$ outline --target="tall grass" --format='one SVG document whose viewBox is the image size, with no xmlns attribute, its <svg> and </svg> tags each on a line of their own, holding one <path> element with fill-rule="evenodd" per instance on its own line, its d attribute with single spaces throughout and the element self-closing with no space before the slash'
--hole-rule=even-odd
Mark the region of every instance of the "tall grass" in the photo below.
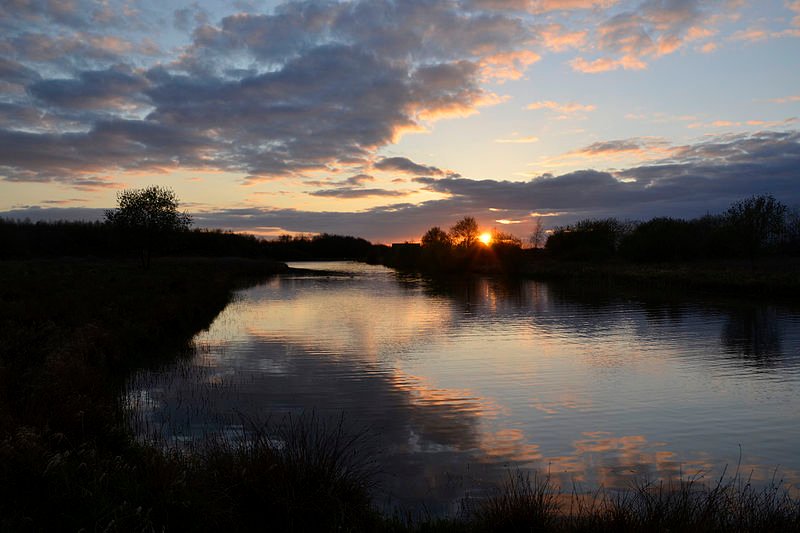
<svg viewBox="0 0 800 533">
<path fill-rule="evenodd" d="M 738 471 L 727 478 L 723 472 L 716 483 L 705 483 L 700 476 L 671 482 L 651 482 L 641 480 L 628 490 L 612 491 L 599 490 L 588 494 L 577 491 L 565 492 L 553 483 L 549 476 L 530 475 L 519 472 L 510 475 L 504 486 L 494 495 L 481 502 L 469 502 L 461 526 L 464 531 L 486 531 L 509 532 L 533 531 L 572 532 L 592 531 L 657 532 L 717 532 L 800 531 L 800 501 L 792 495 L 788 486 L 776 477 L 767 487 L 757 488 Z"/>
</svg>

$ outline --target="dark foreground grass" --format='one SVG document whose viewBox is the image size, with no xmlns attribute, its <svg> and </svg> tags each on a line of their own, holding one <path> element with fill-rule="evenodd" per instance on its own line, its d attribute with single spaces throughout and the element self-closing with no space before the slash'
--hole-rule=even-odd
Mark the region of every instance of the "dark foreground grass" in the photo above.
<svg viewBox="0 0 800 533">
<path fill-rule="evenodd" d="M 463 516 L 412 521 L 379 515 L 370 504 L 369 491 L 374 468 L 365 435 L 345 435 L 341 425 L 310 416 L 284 420 L 264 427 L 251 424 L 240 439 L 220 438 L 178 449 L 134 440 L 120 398 L 126 378 L 135 370 L 162 365 L 192 354 L 191 337 L 211 322 L 230 300 L 234 289 L 256 282 L 282 269 L 280 265 L 259 260 L 159 260 L 146 272 L 131 264 L 93 260 L 0 262 L 0 531 L 15 531 L 483 531 L 794 531 L 800 528 L 798 503 L 777 484 L 768 490 L 757 490 L 738 477 L 708 488 L 693 480 L 673 486 L 645 484 L 623 493 L 585 495 L 563 494 L 545 477 L 512 476 L 496 496 L 482 501 L 465 500 Z"/>
<path fill-rule="evenodd" d="M 466 530 L 508 532 L 529 531 L 576 532 L 587 531 L 658 532 L 715 532 L 800 531 L 800 502 L 789 494 L 787 487 L 777 480 L 765 488 L 756 488 L 738 473 L 728 478 L 722 477 L 715 483 L 709 484 L 693 478 L 669 482 L 641 482 L 628 490 L 607 492 L 601 490 L 591 494 L 565 493 L 553 485 L 549 477 L 531 476 L 519 472 L 512 475 L 495 496 L 466 508 Z"/>
</svg>

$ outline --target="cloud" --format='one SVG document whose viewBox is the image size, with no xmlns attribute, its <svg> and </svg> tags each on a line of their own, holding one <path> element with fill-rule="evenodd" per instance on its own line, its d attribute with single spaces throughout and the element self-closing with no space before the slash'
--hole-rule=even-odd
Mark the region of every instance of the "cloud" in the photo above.
<svg viewBox="0 0 800 533">
<path fill-rule="evenodd" d="M 800 102 L 800 95 L 793 95 L 785 97 L 770 99 L 769 102 L 780 104 Z"/>
<path fill-rule="evenodd" d="M 773 36 L 773 32 L 767 30 L 756 28 L 750 28 L 742 30 L 736 32 L 731 36 L 731 40 L 753 42 L 757 42 L 766 40 Z"/>
<path fill-rule="evenodd" d="M 688 43 L 701 42 L 716 34 L 715 25 L 720 23 L 723 19 L 717 10 L 724 12 L 740 7 L 737 3 L 703 2 L 699 0 L 646 0 L 635 9 L 618 12 L 598 25 L 591 40 L 599 57 L 589 59 L 580 55 L 569 62 L 574 70 L 586 73 L 598 73 L 621 69 L 632 70 L 644 70 L 650 60 L 674 53 Z"/>
<path fill-rule="evenodd" d="M 525 109 L 532 110 L 537 110 L 544 109 L 556 111 L 565 114 L 571 114 L 583 112 L 590 112 L 595 110 L 596 106 L 591 104 L 587 105 L 574 102 L 560 103 L 553 101 L 538 101 L 527 105 Z"/>
<path fill-rule="evenodd" d="M 529 50 L 516 50 L 518 51 L 503 52 L 488 56 L 481 61 L 482 72 L 485 78 L 496 81 L 515 80 L 521 78 L 529 66 L 539 61 L 541 56 Z"/>
<path fill-rule="evenodd" d="M 23 86 L 40 79 L 38 72 L 10 59 L 0 56 L 0 80 L 10 84 L 23 85 Z"/>
<path fill-rule="evenodd" d="M 122 110 L 139 107 L 146 104 L 146 100 L 140 93 L 149 86 L 148 80 L 144 77 L 135 73 L 129 68 L 121 66 L 98 71 L 83 71 L 74 79 L 51 79 L 39 81 L 28 86 L 28 90 L 31 95 L 37 98 L 45 104 L 74 109 L 115 108 Z"/>
<path fill-rule="evenodd" d="M 790 206 L 800 205 L 800 194 L 796 185 L 800 175 L 800 131 L 782 132 L 767 131 L 752 134 L 722 135 L 694 144 L 672 147 L 668 157 L 647 164 L 613 172 L 583 170 L 555 176 L 546 174 L 527 181 L 475 180 L 458 177 L 422 177 L 412 180 L 425 188 L 440 193 L 445 198 L 418 203 L 396 203 L 360 211 L 316 212 L 293 209 L 257 208 L 234 208 L 194 213 L 198 226 L 224 228 L 240 231 L 257 231 L 261 228 L 278 228 L 293 232 L 325 232 L 355 235 L 382 242 L 417 238 L 434 225 L 447 227 L 465 215 L 475 216 L 481 224 L 492 225 L 497 219 L 497 210 L 502 211 L 504 220 L 525 220 L 514 226 L 521 235 L 530 230 L 535 216 L 544 213 L 548 215 L 548 225 L 566 224 L 581 218 L 615 216 L 620 218 L 645 219 L 657 216 L 690 217 L 722 211 L 735 201 L 751 195 L 769 193 Z M 13 218 L 76 218 L 77 211 L 49 209 L 8 211 L 0 215 Z M 357 192 L 331 193 L 340 197 L 356 197 L 363 189 Z M 102 210 L 96 210 L 96 218 L 102 217 Z"/>
<path fill-rule="evenodd" d="M 441 175 L 445 173 L 437 167 L 417 164 L 405 157 L 390 157 L 384 158 L 373 164 L 373 168 L 384 171 L 392 171 L 415 175 Z"/>
<path fill-rule="evenodd" d="M 67 133 L 35 133 L 13 130 L 0 130 L 0 172 L 6 180 L 13 181 L 44 182 L 51 181 L 73 182 L 78 187 L 96 174 L 134 169 L 156 171 L 183 165 L 190 167 L 202 167 L 204 163 L 203 153 L 211 148 L 212 144 L 208 139 L 172 127 L 146 121 L 128 120 L 112 120 L 97 123 L 89 132 Z"/>
<path fill-rule="evenodd" d="M 769 120 L 753 119 L 741 121 L 721 120 L 716 120 L 709 122 L 694 122 L 686 126 L 691 129 L 706 128 L 745 128 L 749 127 L 768 128 L 784 127 L 789 126 L 798 122 L 798 117 L 791 117 L 781 120 Z"/>
<path fill-rule="evenodd" d="M 504 99 L 481 86 L 487 80 L 501 81 L 519 78 L 540 57 L 528 48 L 534 32 L 519 16 L 469 8 L 459 2 L 367 0 L 343 2 L 286 2 L 268 14 L 239 12 L 215 21 L 196 4 L 175 12 L 173 19 L 158 22 L 164 27 L 194 28 L 189 42 L 170 58 L 122 23 L 118 32 L 100 32 L 126 18 L 125 8 L 115 3 L 107 13 L 96 5 L 77 0 L 58 8 L 49 2 L 23 2 L 11 12 L 25 22 L 16 28 L 0 21 L 6 31 L 0 39 L 0 80 L 17 91 L 3 103 L 2 136 L 20 150 L 0 149 L 0 164 L 6 179 L 41 181 L 56 179 L 65 183 L 102 172 L 183 167 L 215 169 L 241 173 L 247 183 L 338 168 L 367 169 L 380 148 L 395 142 L 406 132 L 424 130 L 434 120 L 475 114 L 481 106 L 496 104 Z M 99 130 L 124 123 L 126 132 L 136 131 L 136 140 L 99 139 Z M 159 146 L 163 130 L 175 136 L 164 143 L 173 153 Z M 132 24 L 146 20 L 149 14 L 131 13 Z M 110 149 L 107 156 L 92 147 L 93 142 Z M 46 149 L 50 155 L 37 160 L 32 153 Z"/>
<path fill-rule="evenodd" d="M 792 26 L 800 27 L 800 0 L 786 0 L 786 7 L 795 14 L 791 22 Z"/>
<path fill-rule="evenodd" d="M 373 176 L 366 174 L 356 174 L 358 175 L 351 176 L 340 182 L 345 185 L 352 186 L 361 186 L 369 182 L 373 182 L 376 180 Z"/>
<path fill-rule="evenodd" d="M 145 40 L 135 43 L 113 35 L 105 35 L 92 32 L 76 32 L 64 35 L 33 32 L 20 32 L 0 40 L 0 52 L 4 52 L 20 61 L 39 64 L 47 67 L 47 70 L 68 72 L 75 69 L 90 69 L 100 65 L 121 62 L 130 59 L 130 55 L 139 54 L 148 55 L 155 52 L 152 43 Z"/>
<path fill-rule="evenodd" d="M 698 120 L 698 117 L 694 115 L 677 115 L 661 112 L 655 112 L 651 113 L 626 113 L 625 118 L 629 120 L 644 120 L 655 123 L 691 122 Z"/>
<path fill-rule="evenodd" d="M 527 136 L 523 137 L 516 137 L 501 139 L 496 139 L 495 142 L 498 143 L 509 143 L 516 144 L 514 143 L 524 144 L 535 143 L 539 141 L 539 138 L 535 136 Z"/>
<path fill-rule="evenodd" d="M 594 143 L 578 150 L 569 153 L 588 156 L 609 155 L 625 154 L 630 153 L 644 154 L 654 150 L 661 150 L 670 143 L 660 138 L 644 137 L 646 138 L 639 137 L 627 139 L 604 141 Z"/>
<path fill-rule="evenodd" d="M 612 6 L 616 4 L 619 0 L 474 0 L 473 4 L 484 9 L 526 11 L 530 13 L 537 14 L 560 11 L 570 11 L 596 9 L 604 9 Z"/>
<path fill-rule="evenodd" d="M 207 25 L 210 21 L 209 13 L 196 2 L 186 7 L 178 9 L 173 12 L 173 26 L 177 29 L 187 31 L 196 27 Z"/>
<path fill-rule="evenodd" d="M 561 24 L 554 23 L 538 27 L 538 36 L 546 48 L 556 52 L 562 52 L 571 48 L 580 48 L 586 44 L 589 34 L 589 30 L 581 30 L 571 31 Z"/>
<path fill-rule="evenodd" d="M 381 189 L 346 188 L 317 190 L 307 193 L 313 196 L 325 197 L 344 198 L 350 199 L 354 198 L 377 197 L 391 197 L 406 196 L 412 193 L 409 191 L 404 191 Z"/>
<path fill-rule="evenodd" d="M 599 73 L 621 69 L 628 70 L 642 70 L 646 68 L 647 64 L 639 59 L 634 57 L 624 57 L 620 59 L 601 58 L 591 61 L 579 57 L 570 61 L 570 64 L 574 70 L 585 73 Z"/>
<path fill-rule="evenodd" d="M 711 53 L 717 50 L 719 46 L 717 43 L 712 42 L 708 42 L 704 44 L 699 48 L 702 53 Z"/>
</svg>

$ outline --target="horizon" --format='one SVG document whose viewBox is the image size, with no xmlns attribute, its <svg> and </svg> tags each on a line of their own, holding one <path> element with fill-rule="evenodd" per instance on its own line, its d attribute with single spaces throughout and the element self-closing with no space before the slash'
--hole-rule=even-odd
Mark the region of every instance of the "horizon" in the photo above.
<svg viewBox="0 0 800 533">
<path fill-rule="evenodd" d="M 800 1 L 686 0 L 523 0 L 280 2 L 127 3 L 78 1 L 71 4 L 20 3 L 0 7 L 0 218 L 95 220 L 115 204 L 116 192 L 157 184 L 173 189 L 198 226 L 262 235 L 329 233 L 358 236 L 377 243 L 416 241 L 432 226 L 448 228 L 466 215 L 475 217 L 484 231 L 494 228 L 526 239 L 539 215 L 547 228 L 589 218 L 648 219 L 659 216 L 690 218 L 723 211 L 735 200 L 766 193 L 794 208 L 800 201 Z"/>
</svg>

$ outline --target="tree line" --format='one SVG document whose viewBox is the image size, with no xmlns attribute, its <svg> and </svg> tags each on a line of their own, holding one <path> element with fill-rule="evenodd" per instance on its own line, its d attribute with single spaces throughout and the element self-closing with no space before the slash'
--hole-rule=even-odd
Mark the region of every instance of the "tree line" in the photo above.
<svg viewBox="0 0 800 533">
<path fill-rule="evenodd" d="M 668 262 L 738 258 L 750 260 L 754 264 L 761 257 L 771 255 L 800 255 L 800 215 L 770 195 L 754 196 L 735 202 L 723 213 L 691 219 L 660 217 L 641 222 L 604 218 L 591 218 L 545 231 L 541 219 L 537 219 L 529 242 L 534 249 L 524 249 L 522 240 L 512 234 L 492 230 L 489 243 L 482 243 L 480 229 L 475 217 L 465 216 L 447 230 L 435 225 L 425 232 L 418 247 L 411 246 L 391 248 L 372 244 L 363 238 L 326 234 L 307 236 L 284 235 L 272 240 L 221 230 L 191 229 L 192 217 L 180 211 L 177 197 L 171 189 L 153 186 L 119 192 L 117 209 L 106 211 L 103 222 L 35 222 L 0 219 L 0 258 L 83 256 L 112 257 L 137 255 L 146 269 L 153 255 L 266 258 L 277 260 L 353 259 L 405 268 L 439 271 L 489 270 L 516 271 L 522 263 L 545 256 L 558 260 L 587 261 L 595 262 L 616 259 L 634 262 Z"/>
<path fill-rule="evenodd" d="M 595 261 L 616 258 L 636 262 L 666 262 L 721 259 L 744 259 L 754 262 L 762 257 L 772 255 L 800 255 L 800 215 L 770 195 L 758 195 L 735 202 L 723 213 L 691 219 L 660 217 L 643 222 L 622 221 L 615 218 L 586 219 L 570 225 L 554 228 L 545 245 L 547 252 L 555 258 L 572 260 Z"/>
<path fill-rule="evenodd" d="M 594 262 L 618 260 L 640 263 L 738 259 L 748 260 L 753 263 L 765 256 L 800 256 L 800 212 L 791 209 L 770 195 L 757 195 L 735 202 L 723 213 L 691 219 L 659 217 L 644 221 L 631 221 L 614 218 L 591 218 L 545 230 L 541 218 L 537 219 L 528 242 L 531 248 L 523 249 L 522 240 L 510 234 L 493 231 L 490 245 L 485 246 L 478 239 L 480 232 L 476 219 L 466 216 L 447 230 L 437 226 L 431 228 L 422 236 L 420 250 L 415 254 L 405 250 L 389 258 L 388 264 L 436 271 L 493 269 L 513 272 L 523 263 L 545 258 L 557 260 Z"/>
<path fill-rule="evenodd" d="M 281 236 L 275 240 L 267 240 L 251 235 L 219 230 L 192 229 L 192 216 L 180 211 L 177 197 L 171 189 L 153 186 L 142 189 L 131 189 L 120 192 L 117 197 L 117 208 L 105 212 L 104 220 L 94 222 L 78 221 L 32 222 L 28 220 L 12 220 L 0 218 L 0 259 L 46 257 L 123 257 L 136 256 L 144 268 L 148 267 L 153 255 L 264 258 L 282 261 L 324 259 L 367 259 L 374 246 L 363 238 L 326 234 L 310 236 Z"/>
</svg>

